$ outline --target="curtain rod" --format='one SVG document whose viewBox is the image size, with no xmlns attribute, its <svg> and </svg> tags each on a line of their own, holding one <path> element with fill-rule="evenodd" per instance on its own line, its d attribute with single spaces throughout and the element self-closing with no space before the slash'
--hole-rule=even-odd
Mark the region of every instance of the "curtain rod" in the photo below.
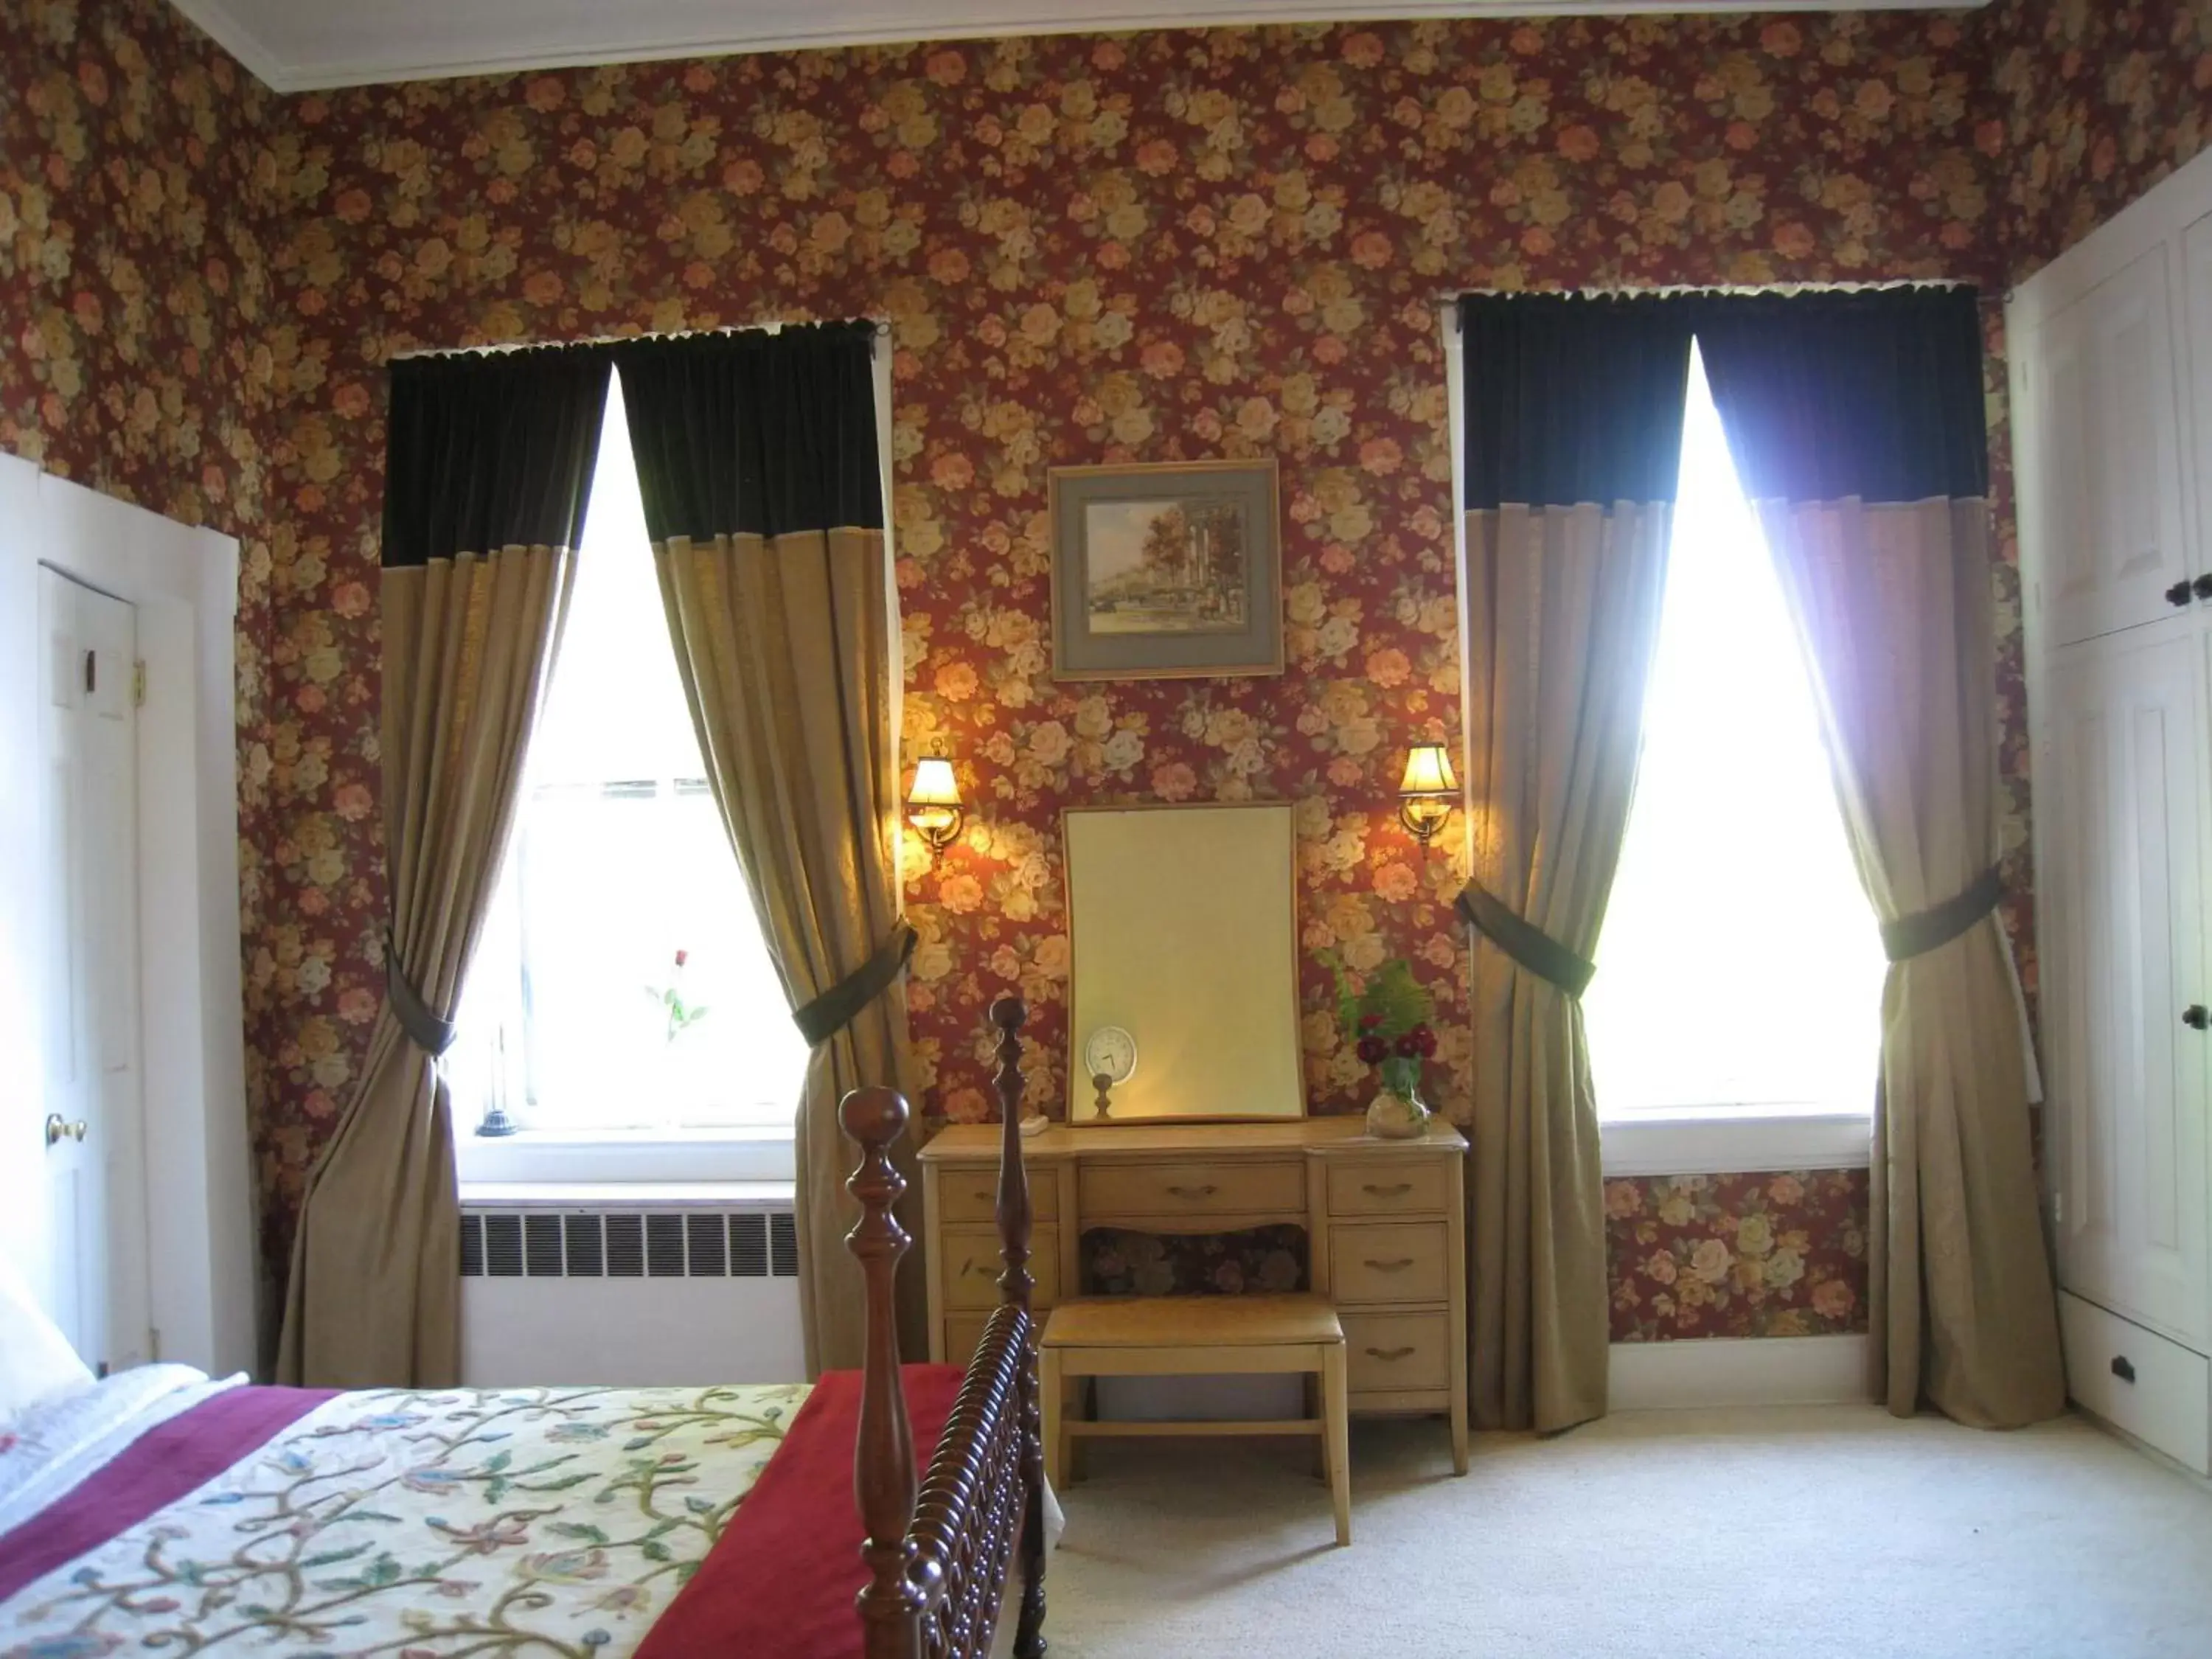
<svg viewBox="0 0 2212 1659">
<path fill-rule="evenodd" d="M 565 340 L 538 340 L 443 347 L 422 346 L 391 353 L 382 360 L 386 363 L 410 359 L 464 355 L 493 355 L 537 349 L 550 349 L 622 343 L 641 339 L 723 336 L 755 332 L 779 334 L 787 325 L 780 321 L 708 329 L 646 331 L 633 334 L 604 335 Z M 865 322 L 872 325 L 877 338 L 889 338 L 892 328 L 888 318 L 864 314 L 852 318 L 816 319 L 831 322 Z"/>
<path fill-rule="evenodd" d="M 1866 292 L 1916 289 L 1944 289 L 1975 288 L 1979 284 L 1959 279 L 1903 278 L 1863 282 L 1804 282 L 1757 284 L 1666 284 L 1644 286 L 1621 284 L 1556 289 L 1467 289 L 1441 296 L 1434 302 L 1437 310 L 1451 310 L 1462 297 L 1591 297 L 1671 296 L 1700 295 L 1733 295 L 1823 292 Z"/>
</svg>

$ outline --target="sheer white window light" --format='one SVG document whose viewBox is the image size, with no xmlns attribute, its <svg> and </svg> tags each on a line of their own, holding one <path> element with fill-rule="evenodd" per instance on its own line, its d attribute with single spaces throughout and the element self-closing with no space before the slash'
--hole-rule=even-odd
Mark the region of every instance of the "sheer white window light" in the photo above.
<svg viewBox="0 0 2212 1659">
<path fill-rule="evenodd" d="M 1878 1066 L 1880 1003 L 1885 965 L 1875 917 L 1859 884 L 1836 805 L 1824 741 L 1791 623 L 1755 516 L 1740 490 L 1700 359 L 1693 358 L 1668 579 L 1632 818 L 1583 1010 L 1601 1115 L 1632 1119 L 1640 1114 L 1870 1112 Z"/>
<path fill-rule="evenodd" d="M 453 1072 L 456 1103 L 501 1108 L 520 1127 L 569 1133 L 791 1126 L 806 1058 L 706 780 L 660 601 L 617 377 L 611 389 L 572 604 L 544 716 L 532 748 L 514 842 L 465 998 Z"/>
</svg>

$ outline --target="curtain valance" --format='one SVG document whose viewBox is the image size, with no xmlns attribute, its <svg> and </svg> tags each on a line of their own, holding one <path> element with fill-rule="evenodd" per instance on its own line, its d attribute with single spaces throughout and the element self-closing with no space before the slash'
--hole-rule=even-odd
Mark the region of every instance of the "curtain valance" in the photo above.
<svg viewBox="0 0 2212 1659">
<path fill-rule="evenodd" d="M 392 364 L 381 562 L 389 569 L 511 546 L 573 549 L 579 544 L 596 459 L 612 360 L 604 350 L 552 346 L 512 352 L 423 356 Z"/>
<path fill-rule="evenodd" d="M 1977 290 L 1962 287 L 1692 297 L 1695 331 L 1741 485 L 1749 499 L 1824 501 L 1850 497 L 1887 504 L 1986 495 L 1988 451 L 1981 378 L 1982 347 Z"/>
<path fill-rule="evenodd" d="M 1463 450 L 1468 511 L 1513 504 L 1533 507 L 1672 501 L 1676 491 L 1694 308 L 1678 296 L 1478 295 L 1462 297 L 1459 311 L 1466 374 Z"/>
<path fill-rule="evenodd" d="M 773 538 L 793 531 L 883 527 L 885 520 L 876 436 L 872 323 L 839 322 L 732 333 L 653 337 L 617 346 L 649 533 L 657 544 L 681 536 L 699 543 L 740 532 Z"/>
</svg>

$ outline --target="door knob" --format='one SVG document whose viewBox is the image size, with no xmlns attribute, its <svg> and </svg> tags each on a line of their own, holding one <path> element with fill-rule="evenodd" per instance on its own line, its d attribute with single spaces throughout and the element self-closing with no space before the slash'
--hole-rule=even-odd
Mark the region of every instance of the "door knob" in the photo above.
<svg viewBox="0 0 2212 1659">
<path fill-rule="evenodd" d="M 88 1123 L 82 1120 L 68 1121 L 57 1113 L 49 1115 L 44 1124 L 45 1142 L 50 1148 L 65 1139 L 71 1139 L 82 1144 L 88 1133 Z"/>
<path fill-rule="evenodd" d="M 2209 1011 L 2203 1005 L 2193 1004 L 2185 1009 L 2181 1016 L 2183 1024 L 2192 1030 L 2203 1031 L 2212 1026 L 2212 1011 Z"/>
<path fill-rule="evenodd" d="M 2191 595 L 2191 583 L 2187 578 L 2172 584 L 2164 591 L 2164 598 L 2169 605 L 2178 607 L 2186 605 L 2190 601 Z"/>
<path fill-rule="evenodd" d="M 2212 572 L 2196 577 L 2191 586 L 2195 597 L 2200 599 L 2212 599 Z"/>
</svg>

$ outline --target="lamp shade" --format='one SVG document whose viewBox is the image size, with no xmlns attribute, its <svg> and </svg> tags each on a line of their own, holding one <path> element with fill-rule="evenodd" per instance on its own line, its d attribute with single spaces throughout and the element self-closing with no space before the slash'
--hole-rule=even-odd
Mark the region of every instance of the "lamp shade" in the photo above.
<svg viewBox="0 0 2212 1659">
<path fill-rule="evenodd" d="M 1411 797 L 1456 794 L 1458 787 L 1445 746 L 1438 744 L 1415 745 L 1409 751 L 1400 789 L 1401 796 Z"/>
<path fill-rule="evenodd" d="M 957 781 L 951 762 L 943 757 L 926 757 L 917 762 L 914 781 L 907 799 L 910 806 L 953 807 L 961 805 Z"/>
</svg>

